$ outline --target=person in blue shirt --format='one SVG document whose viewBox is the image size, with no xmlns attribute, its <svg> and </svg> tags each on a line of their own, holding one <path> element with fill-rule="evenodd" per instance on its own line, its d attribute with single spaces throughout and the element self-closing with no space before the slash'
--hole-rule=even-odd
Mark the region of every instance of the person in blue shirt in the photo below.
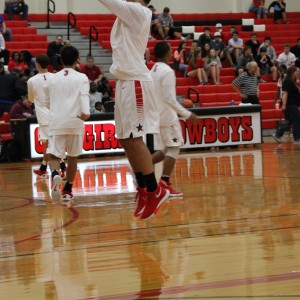
<svg viewBox="0 0 300 300">
<path fill-rule="evenodd" d="M 6 39 L 7 41 L 11 41 L 12 39 L 12 34 L 10 29 L 6 27 L 6 24 L 3 16 L 0 15 L 0 31 Z"/>
</svg>

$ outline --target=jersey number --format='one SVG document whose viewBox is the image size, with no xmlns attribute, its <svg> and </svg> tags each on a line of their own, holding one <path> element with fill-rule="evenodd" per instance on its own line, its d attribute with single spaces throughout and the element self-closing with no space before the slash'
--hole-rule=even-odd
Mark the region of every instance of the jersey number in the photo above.
<svg viewBox="0 0 300 300">
<path fill-rule="evenodd" d="M 64 76 L 68 76 L 69 72 L 70 71 L 66 70 L 64 72 Z"/>
</svg>

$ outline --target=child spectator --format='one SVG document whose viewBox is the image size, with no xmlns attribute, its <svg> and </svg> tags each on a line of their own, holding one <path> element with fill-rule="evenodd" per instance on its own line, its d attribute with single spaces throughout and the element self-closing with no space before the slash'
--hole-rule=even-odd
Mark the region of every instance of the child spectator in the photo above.
<svg viewBox="0 0 300 300">
<path fill-rule="evenodd" d="M 274 65 L 271 59 L 267 54 L 267 52 L 266 48 L 262 47 L 260 51 L 260 54 L 256 57 L 256 61 L 258 65 L 260 71 L 260 75 L 267 75 L 272 74 L 273 83 L 274 82 L 276 82 L 277 76 L 277 69 Z"/>
<path fill-rule="evenodd" d="M 206 73 L 204 69 L 204 61 L 201 53 L 202 51 L 201 49 L 194 52 L 193 53 L 192 57 L 189 63 L 189 66 L 187 71 L 187 75 L 192 78 L 193 78 L 197 77 L 199 81 L 200 84 L 203 85 L 207 84 L 207 77 Z"/>
<path fill-rule="evenodd" d="M 233 62 L 234 60 L 236 64 L 237 63 L 239 58 L 241 54 L 243 49 L 244 49 L 244 44 L 242 39 L 240 38 L 239 37 L 239 33 L 238 31 L 234 31 L 232 34 L 232 38 L 230 39 L 228 44 L 229 46 L 229 51 L 230 51 L 233 58 Z"/>
<path fill-rule="evenodd" d="M 252 51 L 252 54 L 254 58 L 255 59 L 258 53 L 258 51 L 260 44 L 258 40 L 257 42 L 257 35 L 254 31 L 251 35 L 250 39 L 246 41 L 245 46 L 250 46 Z"/>
<path fill-rule="evenodd" d="M 91 81 L 90 84 L 89 98 L 90 104 L 90 113 L 95 113 L 96 111 L 96 106 L 95 108 L 96 103 L 101 103 L 102 106 L 102 94 L 98 92 L 97 91 L 97 83 L 93 81 Z"/>
<path fill-rule="evenodd" d="M 204 30 L 203 34 L 201 34 L 198 40 L 198 46 L 200 47 L 204 47 L 204 46 L 207 42 L 209 45 L 212 39 L 212 35 L 210 33 L 210 29 L 209 27 L 205 27 Z"/>
<path fill-rule="evenodd" d="M 204 67 L 206 71 L 208 77 L 210 77 L 213 79 L 213 83 L 217 85 L 223 84 L 220 81 L 220 71 L 222 67 L 222 65 L 220 59 L 217 55 L 215 50 L 213 49 L 211 49 L 208 57 L 205 58 L 205 65 Z"/>
<path fill-rule="evenodd" d="M 260 53 L 260 51 L 262 47 L 266 48 L 267 50 L 267 54 L 271 59 L 273 63 L 275 63 L 277 58 L 276 52 L 274 48 L 271 44 L 271 38 L 267 36 L 268 37 L 265 37 L 264 41 L 260 46 L 258 52 L 259 55 Z"/>
<path fill-rule="evenodd" d="M 9 20 L 13 20 L 13 15 L 16 14 L 22 14 L 22 20 L 27 20 L 28 14 L 28 6 L 29 5 L 25 4 L 24 0 L 5 0 L 5 7 L 4 12 L 8 14 L 8 16 Z"/>
<path fill-rule="evenodd" d="M 244 53 L 240 56 L 238 60 L 237 65 L 236 72 L 237 70 L 237 75 L 240 75 L 248 69 L 246 67 L 249 62 L 254 61 L 253 54 L 252 56 L 252 51 L 250 46 L 245 46 L 244 51 Z"/>
<path fill-rule="evenodd" d="M 217 55 L 220 57 L 221 61 L 227 59 L 232 67 L 234 66 L 233 63 L 231 56 L 229 52 L 228 48 L 222 40 L 221 33 L 219 32 L 215 32 L 214 37 L 210 44 L 211 48 L 216 50 Z"/>
</svg>

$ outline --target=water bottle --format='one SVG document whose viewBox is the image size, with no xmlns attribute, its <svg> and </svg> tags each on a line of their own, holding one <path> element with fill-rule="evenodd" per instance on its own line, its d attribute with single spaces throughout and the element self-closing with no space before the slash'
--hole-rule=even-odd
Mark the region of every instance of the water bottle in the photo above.
<svg viewBox="0 0 300 300">
<path fill-rule="evenodd" d="M 231 102 L 231 106 L 235 106 L 235 100 L 232 99 Z"/>
</svg>

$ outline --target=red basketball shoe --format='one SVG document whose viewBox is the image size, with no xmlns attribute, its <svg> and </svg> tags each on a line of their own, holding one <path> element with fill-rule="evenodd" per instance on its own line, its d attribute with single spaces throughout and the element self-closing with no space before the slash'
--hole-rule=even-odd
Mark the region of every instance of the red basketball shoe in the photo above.
<svg viewBox="0 0 300 300">
<path fill-rule="evenodd" d="M 179 197 L 183 196 L 183 193 L 179 191 L 174 190 L 171 183 L 169 182 L 167 182 L 161 179 L 159 183 L 159 184 L 170 192 L 170 197 Z"/>
<path fill-rule="evenodd" d="M 35 174 L 39 176 L 39 177 L 43 177 L 44 178 L 48 176 L 48 174 L 46 170 L 44 171 L 43 171 L 39 169 L 34 169 L 33 172 Z"/>
<path fill-rule="evenodd" d="M 141 217 L 142 220 L 148 219 L 154 216 L 158 211 L 160 207 L 168 198 L 170 194 L 170 192 L 163 187 L 159 185 L 158 186 L 155 192 L 146 192 L 146 204 L 142 214 Z"/>
<path fill-rule="evenodd" d="M 137 192 L 135 196 L 135 202 L 137 202 L 137 206 L 135 210 L 134 215 L 136 217 L 140 216 L 143 212 L 146 204 L 146 193 L 145 189 L 143 189 L 139 187 L 137 187 Z"/>
</svg>

